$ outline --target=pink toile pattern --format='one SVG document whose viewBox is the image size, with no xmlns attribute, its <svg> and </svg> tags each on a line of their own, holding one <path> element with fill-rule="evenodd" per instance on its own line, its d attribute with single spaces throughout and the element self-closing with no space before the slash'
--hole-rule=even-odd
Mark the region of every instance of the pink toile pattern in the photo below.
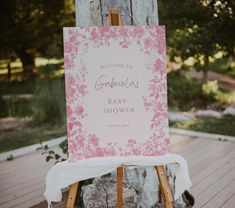
<svg viewBox="0 0 235 208">
<path fill-rule="evenodd" d="M 165 30 L 163 26 L 140 26 L 134 27 L 130 26 L 114 27 L 103 26 L 105 27 L 92 27 L 64 28 L 64 59 L 66 87 L 67 119 L 68 142 L 69 154 L 69 160 L 72 162 L 82 159 L 93 157 L 108 156 L 127 156 L 131 155 L 142 156 L 157 156 L 169 153 L 169 143 L 167 103 L 167 91 L 165 65 L 166 55 L 165 46 Z M 145 110 L 152 113 L 152 117 L 149 128 L 153 135 L 148 138 L 144 138 L 141 142 L 132 137 L 125 142 L 125 148 L 117 143 L 111 140 L 104 145 L 101 142 L 102 138 L 98 138 L 94 132 L 87 132 L 82 123 L 83 118 L 89 116 L 82 100 L 89 94 L 86 81 L 87 69 L 82 56 L 86 54 L 90 45 L 97 48 L 103 47 L 107 47 L 113 42 L 117 42 L 122 49 L 128 49 L 132 45 L 138 46 L 140 52 L 145 56 L 150 56 L 153 52 L 158 55 L 154 62 L 146 65 L 146 70 L 152 71 L 152 79 L 149 80 L 148 89 L 148 94 L 142 95 L 143 105 Z"/>
</svg>

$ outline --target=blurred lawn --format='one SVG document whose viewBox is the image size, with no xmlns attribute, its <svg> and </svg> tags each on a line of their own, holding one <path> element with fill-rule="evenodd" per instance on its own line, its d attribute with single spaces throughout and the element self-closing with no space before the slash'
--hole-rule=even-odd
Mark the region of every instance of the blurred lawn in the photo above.
<svg viewBox="0 0 235 208">
<path fill-rule="evenodd" d="M 228 59 L 224 58 L 220 58 L 222 59 L 216 59 L 212 62 L 210 63 L 208 68 L 209 68 L 210 71 L 213 71 L 221 74 L 230 76 L 234 78 L 235 78 L 235 61 L 233 61 L 229 62 Z"/>
<path fill-rule="evenodd" d="M 31 127 L 29 126 L 25 128 L 24 129 L 11 131 L 0 132 L 0 153 L 11 150 L 23 147 L 29 145 L 40 143 L 44 141 L 60 137 L 66 135 L 66 129 L 64 126 L 63 128 L 59 127 L 58 128 L 49 126 L 37 127 Z"/>
<path fill-rule="evenodd" d="M 235 136 L 235 117 L 233 116 L 225 116 L 219 119 L 209 117 L 201 118 L 196 118 L 192 120 L 188 121 L 180 122 L 174 122 L 170 123 L 170 127 L 178 128 L 204 132 L 211 133 L 220 134 L 224 135 Z"/>
</svg>

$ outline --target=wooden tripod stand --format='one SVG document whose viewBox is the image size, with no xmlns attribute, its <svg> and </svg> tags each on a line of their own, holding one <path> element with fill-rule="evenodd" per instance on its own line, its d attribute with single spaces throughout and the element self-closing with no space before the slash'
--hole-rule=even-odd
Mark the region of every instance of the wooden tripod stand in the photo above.
<svg viewBox="0 0 235 208">
<path fill-rule="evenodd" d="M 155 166 L 156 169 L 160 185 L 161 190 L 166 208 L 173 208 L 173 200 L 167 177 L 164 166 Z M 123 194 L 122 190 L 123 186 L 123 171 L 124 167 L 122 166 L 117 168 L 117 208 L 123 208 Z M 119 10 L 110 10 L 108 16 L 108 25 L 118 26 L 119 25 L 123 25 L 123 23 L 120 12 Z M 76 198 L 77 190 L 79 183 L 80 182 L 78 182 L 71 185 L 68 198 L 66 207 L 69 208 L 74 208 L 75 198 Z"/>
</svg>

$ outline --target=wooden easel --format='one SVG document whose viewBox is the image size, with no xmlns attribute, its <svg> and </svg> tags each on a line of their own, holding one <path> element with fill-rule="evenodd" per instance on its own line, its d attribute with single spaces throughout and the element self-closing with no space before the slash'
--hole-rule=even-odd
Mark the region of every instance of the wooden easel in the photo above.
<svg viewBox="0 0 235 208">
<path fill-rule="evenodd" d="M 164 166 L 160 165 L 162 166 L 155 166 L 159 181 L 162 194 L 165 205 L 166 208 L 173 208 L 173 200 L 166 173 Z M 122 189 L 123 185 L 123 172 L 124 166 L 122 166 L 117 168 L 117 208 L 123 208 L 123 193 Z M 120 11 L 116 9 L 114 10 L 110 10 L 108 16 L 108 25 L 116 26 L 121 25 L 123 25 L 123 23 L 120 12 Z M 75 198 L 76 198 L 77 190 L 79 183 L 80 182 L 78 182 L 71 185 L 67 202 L 66 208 L 74 208 Z"/>
</svg>

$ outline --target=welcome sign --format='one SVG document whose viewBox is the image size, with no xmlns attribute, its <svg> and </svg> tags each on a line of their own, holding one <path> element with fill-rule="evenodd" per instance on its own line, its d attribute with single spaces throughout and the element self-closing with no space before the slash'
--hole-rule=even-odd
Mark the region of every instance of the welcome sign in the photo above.
<svg viewBox="0 0 235 208">
<path fill-rule="evenodd" d="M 165 154 L 169 152 L 168 116 L 167 109 L 167 93 L 165 63 L 165 31 L 163 26 L 139 26 L 135 27 L 131 26 L 106 26 L 102 27 L 84 27 L 64 28 L 64 54 L 66 89 L 67 117 L 68 143 L 69 155 L 70 162 L 85 158 L 105 156 L 157 156 Z"/>
</svg>

